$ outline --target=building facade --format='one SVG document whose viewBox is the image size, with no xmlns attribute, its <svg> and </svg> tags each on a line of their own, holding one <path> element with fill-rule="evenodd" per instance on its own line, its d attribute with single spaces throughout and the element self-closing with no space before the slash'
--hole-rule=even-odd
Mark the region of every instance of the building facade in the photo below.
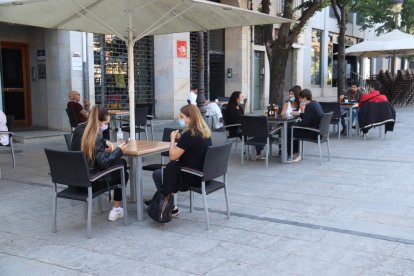
<svg viewBox="0 0 414 276">
<path fill-rule="evenodd" d="M 114 36 L 57 30 L 53 31 L 39 28 L 0 23 L 0 45 L 1 49 L 0 70 L 0 109 L 6 113 L 15 115 L 17 126 L 26 127 L 32 126 L 60 130 L 69 130 L 69 123 L 65 110 L 68 99 L 67 95 L 70 90 L 80 91 L 81 99 L 90 99 L 92 104 L 105 104 L 108 108 L 119 109 L 128 109 L 126 50 L 125 44 Z M 247 112 L 263 109 L 268 102 L 268 91 L 270 76 L 269 64 L 265 49 L 261 27 L 246 26 L 205 32 L 203 36 L 204 56 L 204 92 L 207 99 L 212 100 L 222 96 L 230 96 L 233 91 L 241 91 L 248 100 L 246 108 Z M 168 119 L 177 118 L 180 107 L 185 104 L 191 85 L 199 86 L 199 42 L 197 33 L 178 33 L 143 38 L 135 44 L 135 99 L 137 103 L 153 103 L 156 117 Z M 284 88 L 286 94 L 292 85 L 297 84 L 311 89 L 316 97 L 336 97 L 336 54 L 338 31 L 336 21 L 329 8 L 325 8 L 311 19 L 293 47 L 287 66 Z M 354 57 L 347 57 L 346 74 L 348 83 L 361 77 L 365 78 L 389 66 L 387 59 L 362 60 Z M 348 46 L 375 37 L 374 30 L 363 31 L 359 29 L 357 15 L 352 14 L 349 19 L 346 42 Z M 246 9 L 250 8 L 250 0 L 218 0 L 214 1 Z M 282 15 L 283 0 L 272 0 L 271 7 L 271 15 Z M 253 10 L 259 10 L 261 0 L 253 0 L 252 5 Z"/>
</svg>

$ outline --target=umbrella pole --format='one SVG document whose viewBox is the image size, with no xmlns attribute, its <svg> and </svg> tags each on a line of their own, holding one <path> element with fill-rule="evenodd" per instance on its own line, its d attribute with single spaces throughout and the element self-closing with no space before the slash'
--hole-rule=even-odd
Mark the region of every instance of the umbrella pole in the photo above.
<svg viewBox="0 0 414 276">
<path fill-rule="evenodd" d="M 135 43 L 132 36 L 132 18 L 131 11 L 130 9 L 128 13 L 129 21 L 129 25 L 127 45 L 128 57 L 128 89 L 129 101 L 130 123 L 130 138 L 131 140 L 135 140 L 135 93 L 134 88 L 135 84 L 134 79 L 134 57 L 133 53 L 134 43 Z"/>
<path fill-rule="evenodd" d="M 391 72 L 393 77 L 395 77 L 395 68 L 396 56 L 395 51 L 391 59 Z"/>
</svg>

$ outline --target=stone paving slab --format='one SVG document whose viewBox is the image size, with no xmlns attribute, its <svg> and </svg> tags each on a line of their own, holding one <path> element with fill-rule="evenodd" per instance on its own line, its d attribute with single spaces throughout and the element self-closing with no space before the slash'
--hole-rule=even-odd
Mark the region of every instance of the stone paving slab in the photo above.
<svg viewBox="0 0 414 276">
<path fill-rule="evenodd" d="M 19 151 L 16 155 L 17 169 L 11 168 L 11 155 L 0 154 L 2 177 L 0 184 L 0 218 L 0 275 L 111 275 L 115 274 L 136 275 L 403 275 L 414 275 L 414 188 L 411 173 L 414 162 L 413 151 L 414 109 L 397 109 L 398 120 L 394 132 L 388 133 L 386 139 L 379 139 L 377 129 L 369 133 L 367 140 L 357 137 L 337 139 L 335 133 L 331 137 L 331 161 L 324 157 L 324 163 L 320 167 L 317 145 L 305 143 L 305 159 L 296 164 L 280 164 L 280 158 L 275 156 L 275 146 L 267 170 L 263 161 L 245 161 L 244 167 L 240 165 L 240 144 L 231 154 L 229 170 L 229 188 L 232 216 L 229 221 L 224 214 L 225 208 L 223 192 L 212 193 L 208 198 L 211 228 L 206 232 L 200 195 L 194 197 L 195 211 L 189 213 L 189 193 L 178 193 L 178 203 L 182 211 L 178 217 L 165 226 L 147 218 L 142 223 L 135 220 L 135 209 L 133 203 L 128 203 L 129 225 L 125 227 L 121 221 L 109 222 L 105 219 L 111 204 L 104 202 L 104 214 L 93 213 L 92 239 L 86 239 L 86 223 L 83 204 L 76 202 L 73 207 L 69 200 L 58 200 L 58 233 L 51 233 L 52 203 L 53 190 L 43 147 L 66 149 L 64 138 L 29 144 L 18 144 Z M 150 173 L 144 172 L 144 194 L 148 199 L 155 190 Z M 157 120 L 155 124 L 155 135 L 160 139 L 163 127 L 177 125 L 173 122 Z M 223 133 L 213 133 L 214 144 L 224 141 Z M 145 158 L 144 162 L 158 162 L 158 156 Z M 325 144 L 322 153 L 327 154 Z"/>
</svg>

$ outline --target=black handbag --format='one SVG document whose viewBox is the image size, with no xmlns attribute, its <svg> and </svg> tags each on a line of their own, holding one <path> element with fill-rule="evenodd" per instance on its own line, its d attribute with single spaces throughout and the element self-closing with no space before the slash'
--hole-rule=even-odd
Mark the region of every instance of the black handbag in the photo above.
<svg viewBox="0 0 414 276">
<path fill-rule="evenodd" d="M 147 209 L 148 215 L 154 220 L 161 223 L 166 223 L 172 220 L 172 213 L 174 202 L 173 194 L 172 193 L 166 194 L 166 195 L 159 191 L 157 191 L 154 195 Z"/>
</svg>

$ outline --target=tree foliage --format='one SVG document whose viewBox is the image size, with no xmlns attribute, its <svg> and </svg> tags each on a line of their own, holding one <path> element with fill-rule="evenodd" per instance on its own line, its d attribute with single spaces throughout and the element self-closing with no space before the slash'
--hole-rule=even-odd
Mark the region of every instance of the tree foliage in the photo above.
<svg viewBox="0 0 414 276">
<path fill-rule="evenodd" d="M 277 103 L 280 107 L 283 103 L 283 86 L 286 68 L 288 57 L 294 43 L 306 24 L 313 15 L 327 5 L 330 2 L 326 0 L 304 0 L 300 6 L 294 7 L 295 0 L 284 0 L 283 17 L 288 19 L 292 19 L 296 20 L 293 24 L 289 23 L 284 23 L 280 25 L 277 38 L 273 39 L 273 30 L 272 26 L 265 26 L 264 31 L 264 37 L 266 41 L 266 50 L 268 55 L 270 67 L 270 77 L 269 98 L 269 102 Z M 261 11 L 268 14 L 270 10 L 270 0 L 261 0 Z M 294 18 L 296 10 L 301 10 L 299 18 Z"/>
<path fill-rule="evenodd" d="M 394 15 L 392 11 L 393 1 L 391 0 L 366 0 L 362 1 L 356 1 L 359 3 L 355 9 L 356 12 L 358 12 L 361 19 L 361 25 L 363 29 L 372 28 L 376 29 L 377 34 L 385 33 L 394 29 Z M 407 32 L 414 34 L 414 0 L 404 0 L 401 13 L 401 27 Z"/>
</svg>

